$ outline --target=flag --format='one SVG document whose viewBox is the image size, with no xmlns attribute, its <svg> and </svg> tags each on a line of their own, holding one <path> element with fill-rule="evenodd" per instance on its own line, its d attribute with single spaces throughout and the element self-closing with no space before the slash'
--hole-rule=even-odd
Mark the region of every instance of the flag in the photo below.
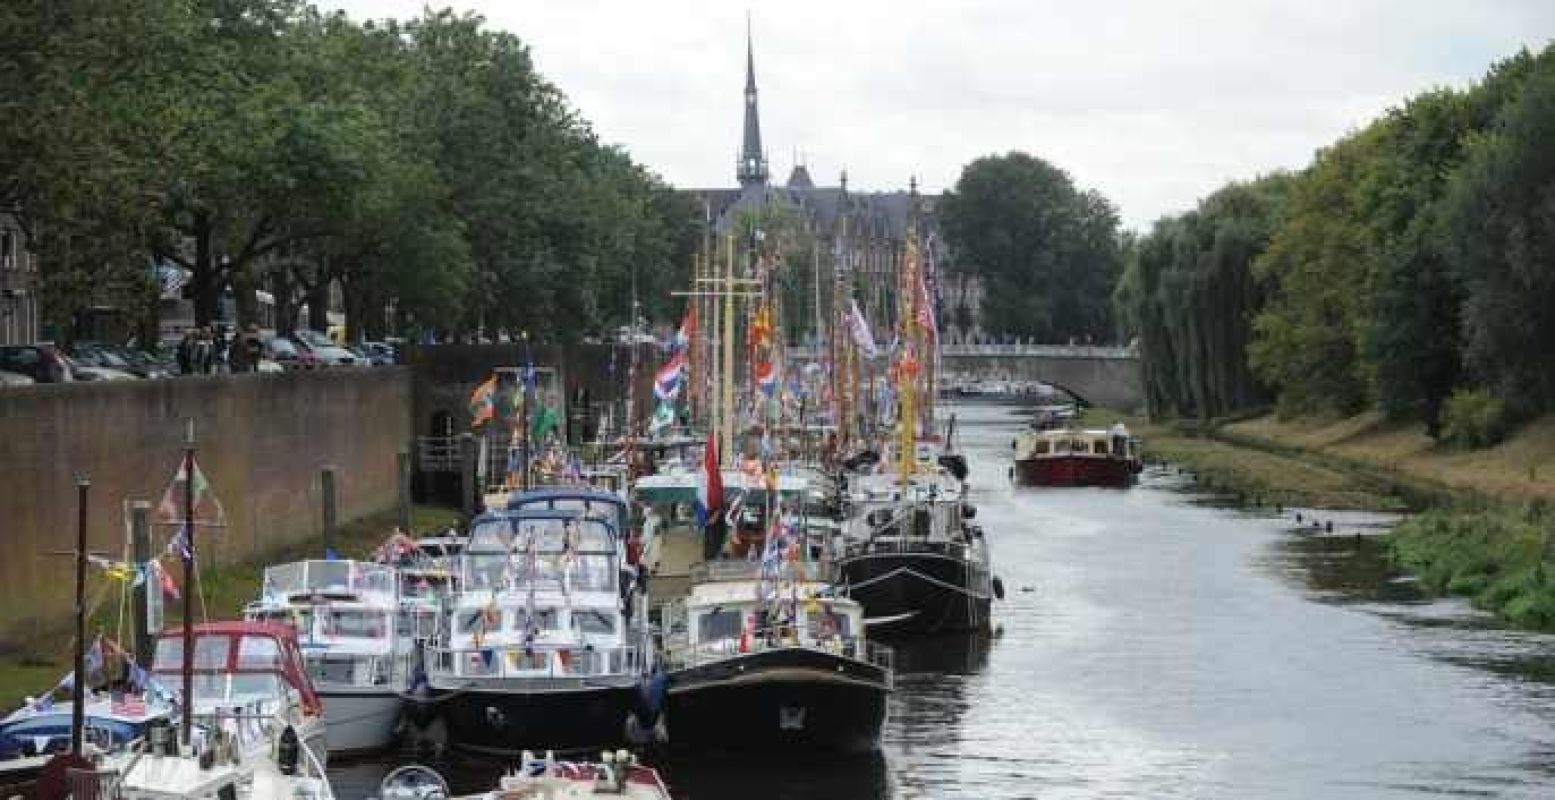
<svg viewBox="0 0 1555 800">
<path fill-rule="evenodd" d="M 683 320 L 672 341 L 672 352 L 686 352 L 695 335 L 697 327 L 697 322 L 694 305 L 690 305 Z"/>
<path fill-rule="evenodd" d="M 186 520 L 186 516 L 192 516 L 196 523 L 220 527 L 226 524 L 224 508 L 210 487 L 208 480 L 193 457 L 189 456 L 183 460 L 173 478 L 165 489 L 158 506 L 157 523 L 168 525 L 182 525 Z M 192 495 L 194 509 L 191 514 L 183 507 L 186 495 Z M 191 465 L 193 474 L 192 487 L 187 486 Z"/>
<path fill-rule="evenodd" d="M 924 277 L 920 275 L 917 289 L 918 293 L 916 314 L 919 327 L 929 333 L 932 341 L 938 342 L 938 332 L 935 316 L 934 302 Z"/>
<path fill-rule="evenodd" d="M 559 414 L 556 409 L 548 404 L 544 404 L 535 415 L 531 427 L 534 441 L 541 442 L 553 431 L 559 426 L 560 420 Z"/>
<path fill-rule="evenodd" d="M 137 694 L 125 694 L 113 698 L 110 707 L 111 713 L 121 716 L 130 717 L 143 716 L 147 712 L 144 696 Z"/>
<path fill-rule="evenodd" d="M 93 642 L 92 646 L 88 649 L 84 655 L 84 664 L 89 681 L 92 675 L 100 673 L 103 666 L 103 660 L 102 639 L 99 635 Z"/>
<path fill-rule="evenodd" d="M 166 553 L 184 560 L 188 560 L 192 558 L 192 552 L 188 545 L 188 541 L 184 527 L 181 524 L 170 539 L 166 548 Z"/>
<path fill-rule="evenodd" d="M 762 347 L 768 345 L 773 332 L 770 307 L 764 304 L 756 312 L 752 320 L 749 335 L 752 347 Z"/>
<path fill-rule="evenodd" d="M 494 373 L 476 387 L 471 396 L 469 404 L 472 420 L 471 427 L 475 428 L 483 423 L 491 420 L 495 412 L 496 377 Z"/>
<path fill-rule="evenodd" d="M 851 300 L 846 320 L 850 332 L 855 343 L 866 356 L 873 357 L 877 354 L 877 347 L 869 328 L 868 323 L 858 306 L 856 300 Z"/>
<path fill-rule="evenodd" d="M 655 396 L 661 403 L 673 401 L 678 396 L 683 383 L 686 361 L 684 352 L 677 352 L 671 358 L 655 375 L 654 389 Z"/>
<path fill-rule="evenodd" d="M 177 600 L 181 597 L 178 586 L 173 578 L 159 562 L 154 561 L 150 563 L 156 572 L 163 594 L 172 599 Z"/>
<path fill-rule="evenodd" d="M 710 519 L 723 506 L 723 489 L 718 450 L 714 439 L 710 435 L 705 444 L 702 481 L 698 484 L 694 509 L 699 527 L 706 528 Z"/>
<path fill-rule="evenodd" d="M 757 364 L 756 369 L 757 385 L 765 396 L 770 397 L 774 394 L 778 385 L 778 376 L 775 364 L 770 361 L 764 361 Z"/>
<path fill-rule="evenodd" d="M 649 432 L 655 434 L 672 426 L 675 420 L 674 408 L 672 402 L 661 401 L 656 407 L 654 412 L 649 421 Z"/>
</svg>

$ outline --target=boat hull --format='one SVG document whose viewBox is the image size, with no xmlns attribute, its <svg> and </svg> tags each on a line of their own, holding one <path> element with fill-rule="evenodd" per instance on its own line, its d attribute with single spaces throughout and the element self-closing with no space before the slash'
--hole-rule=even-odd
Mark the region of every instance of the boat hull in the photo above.
<svg viewBox="0 0 1555 800">
<path fill-rule="evenodd" d="M 860 603 L 870 624 L 870 637 L 985 630 L 990 626 L 991 589 L 987 573 L 972 562 L 942 554 L 909 553 L 864 553 L 841 560 L 839 568 L 850 597 Z"/>
<path fill-rule="evenodd" d="M 348 756 L 368 754 L 386 749 L 394 742 L 396 729 L 402 712 L 402 700 L 398 694 L 388 689 L 357 688 L 320 683 L 315 686 L 323 705 L 330 752 L 338 756 Z"/>
<path fill-rule="evenodd" d="M 1018 483 L 1027 486 L 1046 486 L 1069 487 L 1093 486 L 1123 488 L 1129 486 L 1135 479 L 1137 472 L 1131 461 L 1120 458 L 1069 455 L 1019 460 L 1015 461 L 1015 476 Z"/>
<path fill-rule="evenodd" d="M 890 689 L 890 674 L 882 667 L 803 647 L 753 653 L 670 673 L 666 717 L 670 748 L 677 750 L 737 752 L 782 749 L 834 752 L 867 752 L 877 749 Z"/>
<path fill-rule="evenodd" d="M 624 746 L 630 744 L 627 740 L 628 718 L 641 712 L 642 694 L 637 683 L 618 685 L 594 686 L 538 691 L 505 691 L 498 688 L 476 687 L 438 691 L 436 699 L 451 747 L 478 754 L 510 756 L 529 750 L 561 750 Z"/>
</svg>

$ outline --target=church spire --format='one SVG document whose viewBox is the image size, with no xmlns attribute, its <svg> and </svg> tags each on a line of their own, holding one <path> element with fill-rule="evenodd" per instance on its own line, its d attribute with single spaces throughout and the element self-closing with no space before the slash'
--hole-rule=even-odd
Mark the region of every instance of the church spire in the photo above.
<svg viewBox="0 0 1555 800">
<path fill-rule="evenodd" d="M 754 67 L 753 49 L 749 16 L 747 13 L 747 71 L 744 95 L 744 121 L 742 146 L 737 167 L 737 178 L 742 188 L 765 187 L 769 177 L 768 166 L 761 142 Z"/>
</svg>

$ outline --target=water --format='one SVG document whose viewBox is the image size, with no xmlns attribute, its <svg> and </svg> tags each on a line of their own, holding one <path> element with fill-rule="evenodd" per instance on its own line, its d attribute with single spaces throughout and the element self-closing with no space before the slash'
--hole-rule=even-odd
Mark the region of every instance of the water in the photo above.
<svg viewBox="0 0 1555 800">
<path fill-rule="evenodd" d="M 1335 524 L 1332 535 L 1295 524 L 1293 515 L 1255 514 L 1217 508 L 1189 494 L 1175 474 L 1155 469 L 1130 491 L 1012 488 L 1005 473 L 1017 419 L 1008 408 L 969 405 L 958 410 L 977 503 L 1007 595 L 994 611 L 1000 630 L 992 637 L 938 639 L 898 647 L 899 675 L 880 755 L 859 759 L 773 757 L 736 763 L 704 760 L 661 765 L 679 798 L 1248 798 L 1555 797 L 1555 637 L 1501 630 L 1460 602 L 1423 600 L 1390 566 L 1375 536 L 1388 521 L 1375 515 L 1318 513 Z M 335 770 L 341 797 L 363 797 L 391 763 L 355 764 Z M 500 765 L 463 762 L 442 765 L 460 790 L 486 789 Z"/>
</svg>

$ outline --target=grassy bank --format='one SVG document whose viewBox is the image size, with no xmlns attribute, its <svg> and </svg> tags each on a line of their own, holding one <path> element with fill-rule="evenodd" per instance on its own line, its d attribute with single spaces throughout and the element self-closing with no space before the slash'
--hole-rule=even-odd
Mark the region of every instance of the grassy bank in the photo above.
<svg viewBox="0 0 1555 800">
<path fill-rule="evenodd" d="M 22 697 L 45 691 L 69 669 L 73 631 L 69 619 L 60 619 L 56 626 L 29 640 L 21 650 L 0 657 L 0 715 L 20 704 Z M 208 619 L 229 619 L 238 617 L 243 606 L 258 596 L 263 566 L 323 555 L 322 540 L 278 546 L 261 557 L 202 570 L 200 577 Z M 344 557 L 364 557 L 385 540 L 396 523 L 395 513 L 389 512 L 342 525 L 334 548 Z M 412 529 L 421 533 L 443 530 L 460 519 L 456 511 L 432 507 L 415 507 L 412 516 Z M 111 599 L 101 603 L 88 622 L 88 630 L 101 630 L 111 635 L 118 625 L 118 602 Z M 168 604 L 167 623 L 177 625 L 181 614 L 177 602 Z M 98 574 L 88 593 L 98 593 L 105 578 Z"/>
<path fill-rule="evenodd" d="M 1159 423 L 1102 409 L 1087 409 L 1082 424 L 1104 428 L 1119 420 L 1144 440 L 1145 457 L 1152 461 L 1164 461 L 1188 471 L 1204 489 L 1240 495 L 1253 504 L 1343 509 L 1398 509 L 1403 503 L 1379 482 L 1309 454 L 1229 442 L 1217 437 L 1215 430 L 1190 423 Z"/>
<path fill-rule="evenodd" d="M 1465 596 L 1475 605 L 1519 627 L 1555 631 L 1555 566 L 1545 565 L 1555 533 L 1555 517 L 1542 502 L 1473 512 L 1428 511 L 1406 520 L 1392 531 L 1393 552 L 1400 563 L 1418 575 L 1422 587 L 1433 593 Z"/>
<path fill-rule="evenodd" d="M 1555 497 L 1555 417 L 1536 421 L 1496 447 L 1469 451 L 1440 447 L 1415 425 L 1393 424 L 1370 412 L 1343 419 L 1279 419 L 1269 414 L 1209 427 L 1128 420 L 1146 439 L 1147 456 L 1185 467 L 1207 488 L 1239 494 L 1268 503 L 1328 508 L 1415 509 L 1421 511 L 1398 525 L 1388 537 L 1394 560 L 1417 575 L 1423 589 L 1434 594 L 1461 596 L 1514 626 L 1555 632 L 1555 564 L 1544 563 L 1555 554 L 1555 511 L 1549 510 Z"/>
</svg>

